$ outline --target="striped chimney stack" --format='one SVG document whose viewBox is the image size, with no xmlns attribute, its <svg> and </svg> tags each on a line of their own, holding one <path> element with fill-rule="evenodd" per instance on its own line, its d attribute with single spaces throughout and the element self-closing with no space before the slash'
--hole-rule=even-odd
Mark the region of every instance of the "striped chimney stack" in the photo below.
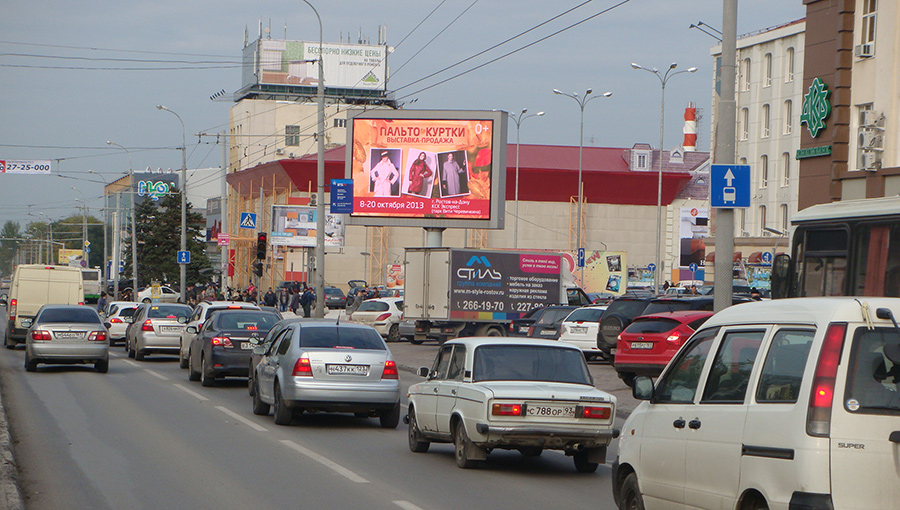
<svg viewBox="0 0 900 510">
<path fill-rule="evenodd" d="M 683 146 L 685 152 L 692 152 L 696 151 L 697 139 L 696 112 L 696 107 L 694 102 L 690 102 L 684 113 L 685 124 L 683 130 L 684 135 Z"/>
</svg>

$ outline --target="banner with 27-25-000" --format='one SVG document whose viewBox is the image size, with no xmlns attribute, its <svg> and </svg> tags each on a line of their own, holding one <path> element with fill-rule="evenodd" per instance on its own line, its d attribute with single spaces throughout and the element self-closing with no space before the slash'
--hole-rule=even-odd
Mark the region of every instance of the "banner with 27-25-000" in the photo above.
<svg viewBox="0 0 900 510">
<path fill-rule="evenodd" d="M 353 183 L 354 216 L 369 216 L 403 218 L 490 219 L 491 211 L 492 148 L 493 120 L 411 119 L 353 119 L 352 177 Z"/>
</svg>

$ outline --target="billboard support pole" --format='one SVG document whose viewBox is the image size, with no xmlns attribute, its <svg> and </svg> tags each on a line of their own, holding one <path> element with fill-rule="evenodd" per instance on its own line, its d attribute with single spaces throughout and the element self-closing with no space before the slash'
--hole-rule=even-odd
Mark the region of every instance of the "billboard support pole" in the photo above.
<svg viewBox="0 0 900 510">
<path fill-rule="evenodd" d="M 425 227 L 426 234 L 425 245 L 426 248 L 433 248 L 442 247 L 442 235 L 445 228 Z"/>
</svg>

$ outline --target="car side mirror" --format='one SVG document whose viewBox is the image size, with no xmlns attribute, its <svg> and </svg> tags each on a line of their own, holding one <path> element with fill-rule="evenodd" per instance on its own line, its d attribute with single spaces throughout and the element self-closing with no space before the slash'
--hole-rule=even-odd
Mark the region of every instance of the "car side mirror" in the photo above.
<svg viewBox="0 0 900 510">
<path fill-rule="evenodd" d="M 197 327 L 195 326 L 188 326 L 185 331 L 190 334 L 196 334 L 198 331 Z"/>
<path fill-rule="evenodd" d="M 253 348 L 252 353 L 253 355 L 257 355 L 262 356 L 266 354 L 266 350 L 267 350 L 265 346 L 258 345 Z"/>
<path fill-rule="evenodd" d="M 649 400 L 652 398 L 654 389 L 652 380 L 648 377 L 644 376 L 638 376 L 634 378 L 632 389 L 632 394 L 635 399 L 640 400 Z"/>
<path fill-rule="evenodd" d="M 421 377 L 428 378 L 430 371 L 431 370 L 427 367 L 420 367 L 417 371 L 417 375 Z"/>
<path fill-rule="evenodd" d="M 178 318 L 177 316 L 177 322 L 181 324 L 185 324 L 188 322 L 188 318 L 183 316 L 179 316 Z"/>
<path fill-rule="evenodd" d="M 255 345 L 259 345 L 262 341 L 262 339 L 258 337 L 251 337 L 249 340 L 250 343 Z"/>
<path fill-rule="evenodd" d="M 104 327 L 108 329 L 111 328 L 111 323 L 107 322 L 104 322 Z"/>
<path fill-rule="evenodd" d="M 125 316 L 127 317 L 123 317 L 123 321 L 130 324 L 134 322 L 134 317 L 132 316 Z"/>
<path fill-rule="evenodd" d="M 4 297 L 0 297 L 0 305 L 5 306 L 9 305 L 5 296 Z"/>
</svg>

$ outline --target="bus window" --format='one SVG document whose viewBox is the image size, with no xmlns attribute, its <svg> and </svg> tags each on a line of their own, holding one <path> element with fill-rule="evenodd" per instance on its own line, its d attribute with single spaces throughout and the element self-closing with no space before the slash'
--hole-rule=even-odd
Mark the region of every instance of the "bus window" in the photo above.
<svg viewBox="0 0 900 510">
<path fill-rule="evenodd" d="M 797 257 L 798 269 L 802 276 L 800 283 L 800 295 L 808 297 L 827 296 L 840 296 L 845 295 L 845 284 L 847 272 L 847 257 L 848 235 L 846 230 L 840 229 L 823 229 L 805 231 L 805 256 Z"/>
<path fill-rule="evenodd" d="M 854 258 L 854 295 L 871 296 L 900 297 L 900 226 L 881 224 L 879 225 L 860 225 L 855 234 L 855 240 L 856 252 Z"/>
</svg>

